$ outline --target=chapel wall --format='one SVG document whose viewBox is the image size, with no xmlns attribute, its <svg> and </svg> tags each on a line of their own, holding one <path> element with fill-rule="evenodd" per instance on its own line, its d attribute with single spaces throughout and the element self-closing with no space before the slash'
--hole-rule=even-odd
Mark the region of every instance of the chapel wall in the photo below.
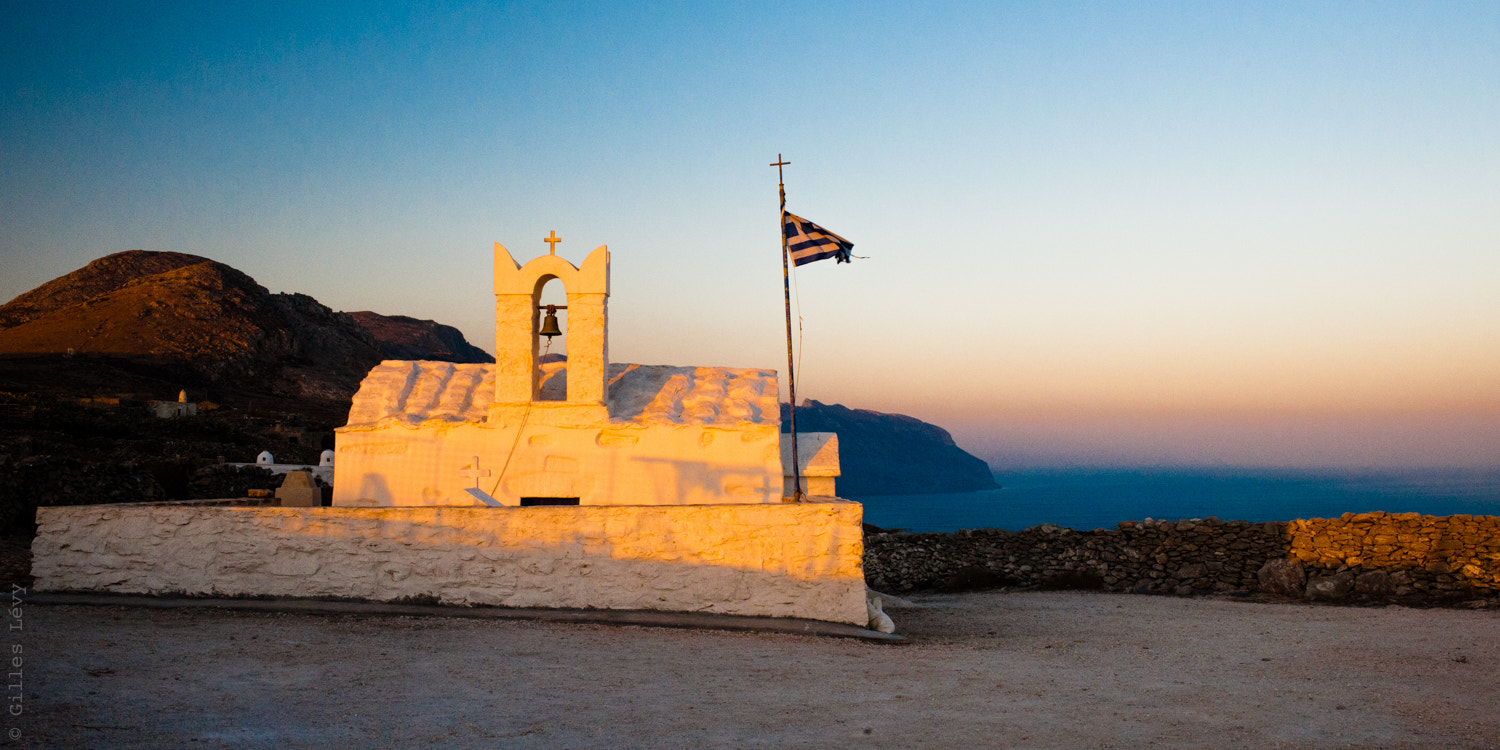
<svg viewBox="0 0 1500 750">
<path fill-rule="evenodd" d="M 635 609 L 804 618 L 863 625 L 868 621 L 862 566 L 861 505 L 838 502 L 766 505 L 492 508 L 292 508 L 151 504 L 46 507 L 38 509 L 33 568 L 36 590 L 233 596 L 340 597 L 379 601 L 431 597 L 444 604 L 522 607 Z"/>
<path fill-rule="evenodd" d="M 516 429 L 477 424 L 384 427 L 369 429 L 340 428 L 336 445 L 334 505 L 369 507 L 429 505 L 473 505 L 479 502 L 464 491 L 476 483 L 462 473 L 479 456 L 480 469 L 490 474 L 478 478 L 478 487 L 506 505 L 518 505 L 521 497 L 578 497 L 581 505 L 697 505 L 782 502 L 782 472 L 777 425 L 726 427 L 672 424 L 622 424 L 582 427 L 552 424 L 534 413 L 519 441 Z"/>
</svg>

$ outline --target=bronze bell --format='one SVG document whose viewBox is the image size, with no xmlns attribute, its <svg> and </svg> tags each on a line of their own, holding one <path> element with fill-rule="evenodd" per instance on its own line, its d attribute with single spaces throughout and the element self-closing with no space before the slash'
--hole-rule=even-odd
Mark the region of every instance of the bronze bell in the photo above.
<svg viewBox="0 0 1500 750">
<path fill-rule="evenodd" d="M 552 305 L 545 306 L 546 315 L 539 333 L 549 339 L 562 334 L 556 312 L 558 306 Z"/>
</svg>

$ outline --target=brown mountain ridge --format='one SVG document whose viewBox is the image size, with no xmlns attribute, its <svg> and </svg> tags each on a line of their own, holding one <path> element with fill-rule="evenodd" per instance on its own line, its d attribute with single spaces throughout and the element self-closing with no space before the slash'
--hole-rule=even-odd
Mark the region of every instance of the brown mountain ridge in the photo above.
<svg viewBox="0 0 1500 750">
<path fill-rule="evenodd" d="M 364 374 L 383 359 L 429 359 L 462 362 L 493 361 L 452 327 L 402 316 L 335 312 L 305 294 L 272 294 L 251 277 L 227 265 L 195 255 L 134 250 L 106 256 L 0 306 L 0 357 L 11 360 L 0 372 L 8 380 L 24 369 L 67 370 L 65 381 L 98 390 L 131 373 L 213 390 L 267 394 L 290 399 L 348 403 Z"/>
</svg>

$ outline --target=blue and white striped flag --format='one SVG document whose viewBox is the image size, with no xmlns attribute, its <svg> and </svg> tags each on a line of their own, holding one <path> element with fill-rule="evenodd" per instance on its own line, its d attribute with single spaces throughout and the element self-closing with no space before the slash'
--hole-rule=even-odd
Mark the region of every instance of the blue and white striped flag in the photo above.
<svg viewBox="0 0 1500 750">
<path fill-rule="evenodd" d="M 784 231 L 793 265 L 797 266 L 832 257 L 839 263 L 850 262 L 853 243 L 811 222 L 785 212 Z"/>
</svg>

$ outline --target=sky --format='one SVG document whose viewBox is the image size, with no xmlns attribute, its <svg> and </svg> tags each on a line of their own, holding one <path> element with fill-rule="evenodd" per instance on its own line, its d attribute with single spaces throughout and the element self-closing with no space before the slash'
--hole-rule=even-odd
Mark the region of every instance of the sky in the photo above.
<svg viewBox="0 0 1500 750">
<path fill-rule="evenodd" d="M 113 252 L 135 249 L 197 253 L 245 271 L 272 291 L 305 292 L 331 307 L 440 320 L 493 352 L 492 245 L 500 241 L 522 262 L 546 251 L 549 231 L 575 265 L 600 244 L 612 252 L 611 358 L 617 362 L 786 368 L 775 160 L 784 156 L 788 209 L 855 242 L 853 264 L 811 263 L 795 272 L 799 398 L 909 414 L 949 428 L 960 445 L 997 466 L 1500 467 L 1500 10 L 1496 2 L 1398 3 L 562 3 L 0 3 L 0 301 Z"/>
</svg>

